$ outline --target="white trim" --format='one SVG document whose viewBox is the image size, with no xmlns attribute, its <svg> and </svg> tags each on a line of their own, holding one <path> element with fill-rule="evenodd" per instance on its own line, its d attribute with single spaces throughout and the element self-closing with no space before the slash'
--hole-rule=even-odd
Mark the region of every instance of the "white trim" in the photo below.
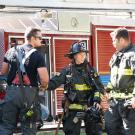
<svg viewBox="0 0 135 135">
<path fill-rule="evenodd" d="M 90 32 L 84 33 L 85 32 L 80 32 L 66 31 L 45 31 L 46 34 L 56 34 L 69 35 L 79 35 L 77 36 L 83 35 L 90 36 L 92 34 Z"/>
<path fill-rule="evenodd" d="M 52 95 L 51 95 L 52 97 L 51 97 L 52 98 L 52 112 L 53 112 L 53 115 L 56 115 L 56 112 L 58 112 L 56 111 L 56 102 L 58 101 L 56 100 L 56 90 L 52 92 Z M 53 44 L 52 44 L 52 48 L 53 50 L 52 51 L 53 51 L 53 73 L 56 73 L 56 66 L 55 65 L 56 65 L 56 61 L 55 61 L 55 41 L 54 41 L 54 38 L 52 38 L 53 41 L 52 42 Z M 55 105 L 55 106 L 54 105 Z M 55 113 L 55 114 L 54 114 Z"/>
<path fill-rule="evenodd" d="M 63 2 L 56 0 L 58 1 L 51 1 L 51 2 L 48 0 L 45 1 L 41 0 L 40 1 L 34 0 L 25 0 L 21 1 L 17 0 L 1 0 L 0 3 L 0 5 L 10 6 L 17 7 L 25 7 L 38 8 L 61 9 L 72 9 L 89 10 L 114 10 L 119 11 L 123 10 L 130 11 L 134 11 L 135 9 L 135 5 L 134 3 L 130 4 L 125 4 L 127 3 L 121 4 L 114 4 L 108 3 L 110 4 L 105 3 L 107 4 L 99 3 L 91 3 L 85 2 L 87 3 L 83 2 L 85 3 L 79 2 L 69 2 L 61 1 Z"/>
<path fill-rule="evenodd" d="M 57 34 L 66 35 L 78 35 L 79 36 L 83 35 L 86 36 L 84 35 L 89 36 L 92 34 L 89 32 L 90 33 L 86 32 L 88 33 L 81 32 L 77 32 L 67 31 L 69 32 L 65 31 L 67 32 L 63 31 L 57 31 L 47 30 L 43 30 L 42 28 L 42 33 L 45 34 L 51 34 L 51 35 L 55 34 L 59 35 Z M 13 29 L 13 28 L 9 30 L 5 30 L 5 32 L 9 32 L 20 33 L 24 33 L 25 29 L 26 28 L 22 29 Z"/>
<path fill-rule="evenodd" d="M 87 38 L 83 37 L 82 38 L 80 37 L 72 37 L 74 38 L 70 37 L 55 37 L 54 35 L 53 39 L 61 39 L 70 40 L 68 39 L 75 40 L 89 40 L 89 38 L 85 37 Z M 78 34 L 77 36 L 79 36 Z M 87 36 L 87 35 L 86 34 L 86 36 Z"/>
<path fill-rule="evenodd" d="M 55 115 L 59 114 L 57 112 L 58 109 L 57 106 L 57 90 L 55 90 Z"/>
<path fill-rule="evenodd" d="M 121 26 L 131 27 L 135 27 L 135 19 L 131 18 L 127 18 L 123 19 L 125 18 L 108 17 L 104 15 L 105 16 L 101 16 L 97 15 L 98 16 L 91 16 L 91 23 L 94 25 L 107 26 L 111 26 L 109 27 L 114 26 L 118 26 L 121 27 L 119 26 L 123 27 Z"/>
<path fill-rule="evenodd" d="M 96 28 L 96 30 L 102 30 L 102 31 L 112 31 L 115 30 L 116 28 Z M 132 27 L 131 28 L 126 28 L 128 31 L 134 32 L 135 31 L 135 28 L 133 30 Z M 117 27 L 118 28 L 122 26 L 119 26 Z M 110 26 L 111 27 L 111 26 Z M 129 27 L 130 27 L 130 26 Z M 135 27 L 135 26 L 134 26 Z"/>
<path fill-rule="evenodd" d="M 26 30 L 27 26 L 23 23 L 24 22 L 20 19 L 17 20 L 21 23 L 19 24 L 22 24 L 22 27 L 23 25 Z"/>
<path fill-rule="evenodd" d="M 24 40 L 24 36 L 15 36 L 9 35 L 8 38 L 8 49 L 11 48 L 10 39 L 13 38 L 23 38 Z"/>
<path fill-rule="evenodd" d="M 51 37 L 45 36 L 43 36 L 42 39 L 49 39 L 50 42 Z M 45 34 L 43 33 L 42 33 L 43 35 Z"/>
<path fill-rule="evenodd" d="M 34 18 L 29 18 L 33 23 L 36 27 L 40 29 L 42 27 L 38 27 L 40 26 L 36 23 L 37 22 L 32 19 Z"/>
<path fill-rule="evenodd" d="M 89 46 L 88 43 L 89 39 L 85 39 L 87 40 L 87 50 L 88 50 L 91 51 L 92 50 L 89 50 Z M 88 52 L 87 54 L 87 59 L 89 62 L 89 56 L 90 56 Z M 90 43 L 90 45 L 91 45 L 91 44 Z M 91 53 L 92 52 L 90 52 L 90 53 Z"/>
<path fill-rule="evenodd" d="M 99 69 L 98 64 L 98 49 L 97 36 L 97 30 L 95 28 L 95 46 L 96 44 L 95 49 L 96 61 L 96 67 L 97 73 Z"/>
<path fill-rule="evenodd" d="M 9 28 L 12 29 L 12 30 L 16 28 L 12 25 L 11 26 L 11 22 L 10 24 L 8 21 L 7 26 L 11 27 Z"/>
<path fill-rule="evenodd" d="M 16 38 L 24 38 L 24 36 L 16 36 L 12 35 L 14 36 L 10 35 L 9 36 L 9 37 Z"/>
<path fill-rule="evenodd" d="M 49 18 L 48 21 L 56 30 L 58 30 L 58 26 L 53 23 Z"/>
<path fill-rule="evenodd" d="M 56 59 L 55 54 L 55 38 L 53 36 L 53 46 L 52 44 L 53 48 L 53 62 L 54 60 L 53 72 L 55 75 L 56 71 L 56 62 L 55 57 Z"/>
<path fill-rule="evenodd" d="M 51 38 L 52 37 L 46 37 L 49 41 L 49 61 L 51 60 L 51 40 L 50 42 Z M 51 78 L 52 68 L 52 64 L 53 63 L 49 62 L 50 65 L 50 74 L 49 72 L 50 76 Z"/>
</svg>

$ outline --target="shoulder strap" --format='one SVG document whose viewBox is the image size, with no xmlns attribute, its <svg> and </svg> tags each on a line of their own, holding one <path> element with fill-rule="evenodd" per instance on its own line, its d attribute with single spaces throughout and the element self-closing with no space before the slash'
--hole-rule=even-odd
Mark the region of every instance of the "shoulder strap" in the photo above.
<svg viewBox="0 0 135 135">
<path fill-rule="evenodd" d="M 87 71 L 89 75 L 94 76 L 95 71 L 93 67 L 92 67 L 90 63 L 87 63 Z"/>
<path fill-rule="evenodd" d="M 18 58 L 20 65 L 20 69 L 24 74 L 26 71 L 24 65 L 26 60 L 32 53 L 36 51 L 36 49 L 31 47 L 28 47 L 27 45 L 24 45 L 16 47 L 16 50 L 18 50 Z"/>
<path fill-rule="evenodd" d="M 68 68 L 67 66 L 67 75 L 71 75 L 72 73 L 72 66 L 73 68 L 72 64 L 69 64 Z"/>
<path fill-rule="evenodd" d="M 36 48 L 35 50 L 34 48 L 30 50 L 25 56 L 22 60 L 22 61 L 23 66 L 26 60 L 32 53 L 36 51 Z"/>
<path fill-rule="evenodd" d="M 67 71 L 66 76 L 66 82 L 64 86 L 65 89 L 67 93 L 68 92 L 71 90 L 72 76 L 72 65 L 70 64 L 66 69 L 66 73 Z"/>
<path fill-rule="evenodd" d="M 100 89 L 96 81 L 96 77 L 99 75 L 96 75 L 96 73 L 94 69 L 90 64 L 89 62 L 87 65 L 88 74 L 91 79 L 93 84 L 96 88 L 98 91 Z"/>
<path fill-rule="evenodd" d="M 18 72 L 20 83 L 20 84 L 23 89 L 23 80 L 20 67 L 20 63 L 18 57 L 18 51 L 16 46 L 15 45 L 16 55 L 16 60 Z"/>
<path fill-rule="evenodd" d="M 25 91 L 23 86 L 23 82 L 22 73 L 20 68 L 20 64 L 17 54 L 18 56 L 18 51 L 16 46 L 15 45 L 16 55 L 16 60 L 18 72 L 20 84 L 21 92 L 22 93 L 23 103 L 25 107 L 28 105 L 27 102 L 25 95 Z"/>
</svg>

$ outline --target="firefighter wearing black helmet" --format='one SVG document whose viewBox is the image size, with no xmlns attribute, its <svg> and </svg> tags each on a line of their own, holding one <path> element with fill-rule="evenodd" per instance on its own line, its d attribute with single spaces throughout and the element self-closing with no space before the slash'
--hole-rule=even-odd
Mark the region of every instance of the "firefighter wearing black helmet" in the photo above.
<svg viewBox="0 0 135 135">
<path fill-rule="evenodd" d="M 92 110 L 89 108 L 94 107 L 97 112 L 100 108 L 100 97 L 103 90 L 104 89 L 98 75 L 93 68 L 88 62 L 86 58 L 87 56 L 88 50 L 85 49 L 83 45 L 84 41 L 79 41 L 81 42 L 75 42 L 71 47 L 70 51 L 65 56 L 65 57 L 69 57 L 72 61 L 68 66 L 63 69 L 60 73 L 52 78 L 51 79 L 48 86 L 48 90 L 53 90 L 55 89 L 62 84 L 64 84 L 64 99 L 63 106 L 65 113 L 64 111 L 63 124 L 63 129 L 65 133 L 65 135 L 80 135 L 81 122 L 83 119 L 85 123 L 86 131 L 85 129 L 87 135 L 101 135 L 102 131 L 99 122 L 100 124 L 100 119 L 99 117 L 95 119 L 89 117 L 94 117 L 91 112 L 95 109 Z"/>
</svg>

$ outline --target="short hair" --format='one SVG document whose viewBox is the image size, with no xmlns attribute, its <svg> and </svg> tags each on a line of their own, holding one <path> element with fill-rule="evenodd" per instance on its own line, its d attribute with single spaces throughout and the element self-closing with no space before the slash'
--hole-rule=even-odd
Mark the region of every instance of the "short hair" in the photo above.
<svg viewBox="0 0 135 135">
<path fill-rule="evenodd" d="M 25 32 L 25 36 L 24 34 L 25 38 L 27 38 L 28 41 L 31 37 L 35 37 L 37 34 L 37 32 L 41 32 L 41 30 L 37 28 L 34 28 L 28 27 Z"/>
<path fill-rule="evenodd" d="M 116 29 L 112 32 L 110 34 L 112 38 L 115 38 L 119 40 L 120 38 L 124 38 L 126 40 L 130 40 L 130 38 L 128 30 L 125 28 L 118 28 Z"/>
</svg>

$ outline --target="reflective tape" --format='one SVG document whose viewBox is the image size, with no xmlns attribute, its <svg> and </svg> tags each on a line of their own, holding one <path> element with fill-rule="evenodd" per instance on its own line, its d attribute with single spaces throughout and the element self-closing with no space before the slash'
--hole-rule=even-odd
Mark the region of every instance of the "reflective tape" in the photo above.
<svg viewBox="0 0 135 135">
<path fill-rule="evenodd" d="M 123 75 L 133 75 L 133 70 L 131 69 L 119 69 L 121 68 L 117 69 L 119 68 L 115 66 L 115 67 L 112 68 L 111 73 L 114 75 L 120 74 Z"/>
<path fill-rule="evenodd" d="M 85 84 L 75 84 L 75 89 L 81 91 L 88 90 L 92 89 L 89 85 Z"/>
<path fill-rule="evenodd" d="M 100 93 L 100 97 L 101 99 L 104 98 L 104 95 Z"/>
<path fill-rule="evenodd" d="M 126 75 L 133 75 L 133 70 L 129 69 L 124 69 L 124 70 L 123 74 Z"/>
<path fill-rule="evenodd" d="M 94 95 L 94 97 L 100 97 L 100 92 L 95 92 Z"/>
<path fill-rule="evenodd" d="M 73 110 L 71 109 L 82 110 L 86 110 L 87 106 L 86 104 L 85 106 L 78 104 L 70 104 L 69 107 L 69 109 Z"/>
<path fill-rule="evenodd" d="M 133 94 L 131 93 L 127 93 L 129 94 L 122 93 L 110 92 L 109 95 L 110 100 L 111 98 L 120 99 L 128 99 L 133 97 Z"/>
<path fill-rule="evenodd" d="M 109 89 L 113 89 L 113 87 L 110 81 L 107 85 L 108 90 Z"/>
</svg>

